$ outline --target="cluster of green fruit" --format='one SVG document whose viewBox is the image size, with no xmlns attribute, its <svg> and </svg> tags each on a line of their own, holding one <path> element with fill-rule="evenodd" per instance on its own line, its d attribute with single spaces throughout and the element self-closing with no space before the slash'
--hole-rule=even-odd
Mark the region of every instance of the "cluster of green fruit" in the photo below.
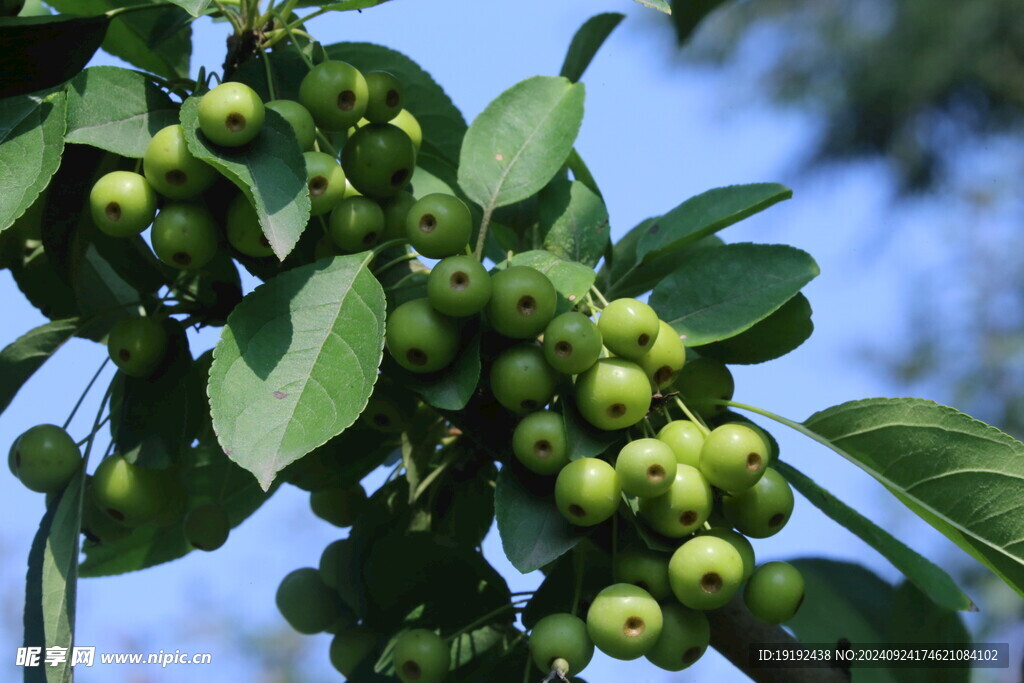
<svg viewBox="0 0 1024 683">
<path fill-rule="evenodd" d="M 402 86 L 392 74 L 381 71 L 362 73 L 343 61 L 325 61 L 313 68 L 300 83 L 299 100 L 275 100 L 265 103 L 251 87 L 239 82 L 224 82 L 201 96 L 198 107 L 199 129 L 205 140 L 221 148 L 237 148 L 254 143 L 264 127 L 267 108 L 287 121 L 303 154 L 311 216 L 329 216 L 318 249 L 325 254 L 359 252 L 388 239 L 405 239 L 407 217 L 416 201 L 405 189 L 412 178 L 422 134 L 418 121 L 403 106 Z M 240 256 L 263 259 L 275 253 L 261 226 L 256 209 L 245 194 L 237 190 L 221 212 L 224 192 L 218 188 L 208 193 L 220 177 L 215 169 L 190 152 L 182 125 L 172 124 L 155 133 L 142 158 L 142 173 L 118 169 L 98 179 L 89 196 L 93 221 L 102 232 L 115 237 L 136 236 L 152 224 L 151 241 L 156 256 L 169 267 L 193 271 L 210 263 L 222 242 L 220 224 L 229 246 Z M 346 138 L 339 157 L 325 151 L 338 136 Z"/>
</svg>

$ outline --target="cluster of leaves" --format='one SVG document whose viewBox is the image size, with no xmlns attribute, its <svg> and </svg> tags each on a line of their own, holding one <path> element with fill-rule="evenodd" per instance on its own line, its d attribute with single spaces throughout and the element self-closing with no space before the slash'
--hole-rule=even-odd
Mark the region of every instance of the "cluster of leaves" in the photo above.
<svg viewBox="0 0 1024 683">
<path fill-rule="evenodd" d="M 378 465 L 395 463 L 394 475 L 372 497 L 350 532 L 349 590 L 354 613 L 376 633 L 391 634 L 418 623 L 455 635 L 452 660 L 461 680 L 519 680 L 525 645 L 508 586 L 478 550 L 494 519 L 507 556 L 519 571 L 543 570 L 547 578 L 524 610 L 524 624 L 565 606 L 574 580 L 569 549 L 579 546 L 597 554 L 585 579 L 598 587 L 615 540 L 571 527 L 550 502 L 509 464 L 510 418 L 495 407 L 480 373 L 490 354 L 481 334 L 471 336 L 453 367 L 439 375 L 412 377 L 383 357 L 388 308 L 424 293 L 423 264 L 374 273 L 371 253 L 315 259 L 301 189 L 281 203 L 280 185 L 300 176 L 278 136 L 263 136 L 260 148 L 234 154 L 205 145 L 196 132 L 194 109 L 176 102 L 177 82 L 187 70 L 188 13 L 163 5 L 131 13 L 0 20 L 22 43 L 3 51 L 5 69 L 62 43 L 76 46 L 58 69 L 34 67 L 3 83 L 0 117 L 0 266 L 9 268 L 26 298 L 50 320 L 0 351 L 0 407 L 71 336 L 102 340 L 117 318 L 170 297 L 180 302 L 174 313 L 192 325 L 225 325 L 210 367 L 187 354 L 190 381 L 164 386 L 114 379 L 113 446 L 141 466 L 196 468 L 195 480 L 223 482 L 219 499 L 237 525 L 267 498 L 276 482 L 308 469 L 339 487 L 352 486 Z M 500 94 L 469 126 L 438 83 L 405 55 L 371 43 L 301 44 L 283 41 L 265 63 L 243 62 L 233 74 L 268 97 L 268 73 L 282 97 L 293 97 L 306 67 L 293 47 L 397 75 L 406 86 L 406 104 L 426 132 L 412 186 L 415 197 L 442 190 L 473 204 L 477 252 L 497 263 L 533 266 L 550 277 L 566 310 L 596 285 L 611 297 L 644 295 L 695 352 L 733 365 L 766 362 L 796 349 L 812 332 L 810 305 L 800 291 L 818 272 L 811 256 L 784 245 L 724 244 L 717 232 L 788 197 L 789 189 L 771 183 L 711 189 L 637 225 L 614 244 L 601 191 L 573 144 L 584 114 L 583 71 L 621 15 L 601 15 L 586 22 L 574 39 L 559 77 L 531 77 Z M 828 408 L 801 424 L 777 419 L 828 446 L 878 479 L 902 502 L 1024 595 L 1020 478 L 1024 477 L 1024 445 L 952 409 L 917 399 L 870 399 Z M 279 259 L 223 258 L 187 277 L 162 267 L 143 239 L 107 239 L 89 221 L 86 196 L 95 179 L 116 165 L 115 155 L 138 160 L 155 131 L 180 120 L 191 148 L 261 206 L 260 222 Z M 120 542 L 88 549 L 85 564 L 77 565 L 83 477 L 78 477 L 45 515 L 30 557 L 26 640 L 68 646 L 73 636 L 76 575 L 117 574 L 172 560 L 188 551 L 174 530 L 132 535 Z M 972 603 L 943 571 L 784 462 L 779 469 L 809 501 L 878 550 L 907 576 L 911 586 L 885 593 L 937 611 L 971 609 Z M 356 423 L 381 373 L 415 393 L 424 408 L 399 438 L 381 439 Z M 809 560 L 809 601 L 818 593 L 871 624 L 889 623 L 878 606 L 838 587 L 855 568 Z M 623 437 L 594 430 L 568 409 L 564 412 L 573 458 L 601 455 Z M 392 643 L 380 642 L 377 655 L 358 668 L 358 681 L 389 674 Z M 148 72 L 84 66 L 100 44 Z M 832 633 L 835 613 L 819 610 L 801 615 L 797 635 Z M 622 532 L 636 543 L 660 550 L 660 540 L 632 522 Z M 242 299 L 236 261 L 265 282 Z M 146 54 L 130 50 L 143 18 L 150 22 Z M 898 643 L 910 626 L 867 632 Z M 206 2 L 178 2 L 199 15 Z M 48 678 L 69 676 L 70 667 L 55 667 Z M 349 2 L 335 9 L 357 9 L 374 3 Z"/>
</svg>

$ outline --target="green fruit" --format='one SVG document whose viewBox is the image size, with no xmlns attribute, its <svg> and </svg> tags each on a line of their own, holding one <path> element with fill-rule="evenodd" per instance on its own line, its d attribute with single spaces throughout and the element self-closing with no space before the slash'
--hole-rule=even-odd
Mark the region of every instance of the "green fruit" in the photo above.
<svg viewBox="0 0 1024 683">
<path fill-rule="evenodd" d="M 168 344 L 167 332 L 162 325 L 151 317 L 134 316 L 119 320 L 112 328 L 108 336 L 108 352 L 111 359 L 120 370 L 127 375 L 140 378 L 147 377 L 154 373 L 164 360 Z"/>
<path fill-rule="evenodd" d="M 416 150 L 420 149 L 422 142 L 422 129 L 417 119 L 407 109 L 402 109 L 389 123 L 401 129 L 406 133 L 413 143 Z"/>
<path fill-rule="evenodd" d="M 661 601 L 672 595 L 668 577 L 668 569 L 669 555 L 648 550 L 628 550 L 618 552 L 614 558 L 612 570 L 614 582 L 635 585 L 651 594 L 655 599 Z"/>
<path fill-rule="evenodd" d="M 606 347 L 613 353 L 627 359 L 638 360 L 652 348 L 661 330 L 659 317 L 650 306 L 635 299 L 622 298 L 611 301 L 604 309 L 598 321 L 598 325 Z"/>
<path fill-rule="evenodd" d="M 193 156 L 188 150 L 183 129 L 180 125 L 176 124 L 163 128 L 155 134 L 148 145 L 143 158 L 143 166 L 145 177 L 155 191 L 171 199 L 189 199 L 197 196 L 210 187 L 217 178 L 217 172 L 209 165 Z"/>
<path fill-rule="evenodd" d="M 339 527 L 345 527 L 352 526 L 368 502 L 366 492 L 360 484 L 345 488 L 329 488 L 311 492 L 310 501 L 311 508 L 315 515 L 332 524 Z"/>
<path fill-rule="evenodd" d="M 15 439 L 10 448 L 8 461 L 10 473 L 17 478 L 17 446 L 18 440 Z"/>
<path fill-rule="evenodd" d="M 480 312 L 488 303 L 492 294 L 491 277 L 481 263 L 469 255 L 458 255 L 448 257 L 439 262 L 430 273 L 427 283 L 427 296 L 435 310 L 452 317 L 466 317 Z"/>
<path fill-rule="evenodd" d="M 406 240 L 406 222 L 409 211 L 417 200 L 412 194 L 406 191 L 401 191 L 394 196 L 378 201 L 384 213 L 385 223 L 384 237 L 380 241 Z"/>
<path fill-rule="evenodd" d="M 431 631 L 424 629 L 413 629 L 403 633 L 396 639 L 393 652 L 395 671 L 402 683 L 437 683 L 443 680 L 449 669 L 450 650 L 441 637 Z"/>
<path fill-rule="evenodd" d="M 638 358 L 636 362 L 640 365 L 650 380 L 653 389 L 658 390 L 670 387 L 685 364 L 686 351 L 679 334 L 669 325 L 663 321 L 659 321 L 659 334 L 647 352 Z"/>
<path fill-rule="evenodd" d="M 580 526 L 593 526 L 610 518 L 617 511 L 621 498 L 621 486 L 614 468 L 603 460 L 586 457 L 571 462 L 564 466 L 558 474 L 555 487 L 555 498 L 557 507 L 564 517 L 573 524 Z"/>
<path fill-rule="evenodd" d="M 201 268 L 212 260 L 218 248 L 218 230 L 212 214 L 202 205 L 183 203 L 167 203 L 156 217 L 151 234 L 152 245 L 155 253 L 162 262 L 175 268 L 191 270 Z"/>
<path fill-rule="evenodd" d="M 403 89 L 399 80 L 393 75 L 384 71 L 371 71 L 364 74 L 368 90 L 367 106 L 364 115 L 365 119 L 372 123 L 387 123 L 400 114 L 403 102 Z"/>
<path fill-rule="evenodd" d="M 74 440 L 60 427 L 49 424 L 40 424 L 27 430 L 13 443 L 9 462 L 12 466 L 12 471 L 26 487 L 35 492 L 56 493 L 64 489 L 81 466 L 82 460 L 80 451 Z"/>
<path fill-rule="evenodd" d="M 157 207 L 157 199 L 156 194 L 145 177 L 137 173 L 122 171 L 113 171 L 102 176 L 93 186 L 90 193 L 90 208 L 93 221 L 102 232 L 114 237 L 128 237 L 139 234 L 152 223 Z"/>
<path fill-rule="evenodd" d="M 631 660 L 643 656 L 653 648 L 659 637 L 663 626 L 662 610 L 656 600 L 646 591 L 634 585 L 620 583 L 611 585 L 599 592 L 593 601 L 587 613 L 587 631 L 592 641 L 602 652 L 616 659 Z"/>
<path fill-rule="evenodd" d="M 709 529 L 700 530 L 699 534 L 703 536 L 713 536 L 729 542 L 739 553 L 743 562 L 743 580 L 746 581 L 754 571 L 756 563 L 755 554 L 754 550 L 750 542 L 743 534 L 739 533 L 732 529 L 720 527 L 713 527 Z"/>
<path fill-rule="evenodd" d="M 768 464 L 770 466 L 777 456 L 777 449 L 767 431 L 755 423 L 751 422 L 742 422 L 739 424 L 743 424 L 758 434 L 764 443 L 766 451 L 768 454 Z"/>
<path fill-rule="evenodd" d="M 723 490 L 734 493 L 746 490 L 755 485 L 765 472 L 768 462 L 768 453 L 763 440 L 759 435 L 747 426 L 737 423 L 729 423 L 715 428 L 706 438 L 701 449 L 700 460 L 700 469 L 711 484 Z"/>
<path fill-rule="evenodd" d="M 229 517 L 223 507 L 216 503 L 208 503 L 199 506 L 189 511 L 185 518 L 184 525 L 184 532 L 186 540 L 195 548 L 205 551 L 213 551 L 223 546 L 227 539 L 231 528 Z"/>
<path fill-rule="evenodd" d="M 2 4 L 0 4 L 0 16 L 10 17 L 17 16 L 22 10 L 24 6 L 24 0 L 3 0 Z"/>
<path fill-rule="evenodd" d="M 362 627 L 357 627 L 338 632 L 332 640 L 329 649 L 330 660 L 335 669 L 347 678 L 351 677 L 356 669 L 372 652 L 378 639 L 374 634 Z"/>
<path fill-rule="evenodd" d="M 591 368 L 600 356 L 603 344 L 601 334 L 596 324 L 589 317 L 577 312 L 567 312 L 556 317 L 545 327 L 543 345 L 545 356 L 549 364 L 559 372 L 571 375 L 580 374 Z"/>
<path fill-rule="evenodd" d="M 252 88 L 240 82 L 227 82 L 219 85 L 202 96 L 198 106 L 198 120 L 200 129 L 205 136 L 215 144 L 227 147 L 237 147 L 247 144 L 259 134 L 265 120 L 265 108 L 262 99 Z"/>
<path fill-rule="evenodd" d="M 579 674 L 589 664 L 593 656 L 594 646 L 589 637 L 586 624 L 576 616 L 566 613 L 555 613 L 541 618 L 532 628 L 529 641 L 530 652 L 536 666 L 544 673 L 552 671 L 557 659 L 565 660 L 567 667 L 562 673 L 567 676 Z"/>
<path fill-rule="evenodd" d="M 328 154 L 314 151 L 308 151 L 303 153 L 305 164 L 308 195 L 310 200 L 310 215 L 315 216 L 328 213 L 342 200 L 345 194 L 345 174 L 335 158 Z"/>
<path fill-rule="evenodd" d="M 379 376 L 372 395 L 360 416 L 364 424 L 380 432 L 396 434 L 406 430 L 411 424 L 413 414 L 416 408 L 417 402 L 415 395 L 389 381 L 383 376 Z"/>
<path fill-rule="evenodd" d="M 652 397 L 649 383 L 642 369 L 632 361 L 616 358 L 600 359 L 588 370 L 578 376 L 575 387 L 577 404 L 582 415 L 592 425 L 603 430 L 623 429 L 641 421 L 649 411 Z"/>
<path fill-rule="evenodd" d="M 490 372 L 490 384 L 495 397 L 501 405 L 516 413 L 526 413 L 542 409 L 553 398 L 556 386 L 557 374 L 547 365 L 540 347 L 529 345 L 519 345 L 505 351 L 495 359 Z"/>
<path fill-rule="evenodd" d="M 339 586 L 346 582 L 342 580 L 347 569 L 345 565 L 350 561 L 351 553 L 351 539 L 345 538 L 334 541 L 326 546 L 321 555 L 318 567 L 321 577 L 330 588 L 338 590 Z"/>
<path fill-rule="evenodd" d="M 488 316 L 492 326 L 501 335 L 517 339 L 526 339 L 535 337 L 542 332 L 554 316 L 557 299 L 556 290 L 547 276 L 533 268 L 522 266 L 513 266 L 492 274 L 492 296 L 488 306 Z"/>
<path fill-rule="evenodd" d="M 244 255 L 257 258 L 272 256 L 274 252 L 262 229 L 256 212 L 249 200 L 242 194 L 237 194 L 229 205 L 226 216 L 226 232 L 228 241 L 236 250 Z"/>
<path fill-rule="evenodd" d="M 722 502 L 724 516 L 740 533 L 753 538 L 767 538 L 781 531 L 791 516 L 794 504 L 794 497 L 788 482 L 774 469 L 768 468 L 761 479 L 752 487 L 739 493 L 725 496 Z"/>
<path fill-rule="evenodd" d="M 786 622 L 793 618 L 803 602 L 805 595 L 805 583 L 801 572 L 791 564 L 784 562 L 769 562 L 757 568 L 748 581 L 744 593 L 744 600 L 747 607 L 754 616 L 768 623 L 779 624 Z"/>
<path fill-rule="evenodd" d="M 673 593 L 682 604 L 692 609 L 703 610 L 716 609 L 725 605 L 737 591 L 743 580 L 743 559 L 734 546 L 727 541 L 713 536 L 697 536 L 687 541 L 674 552 L 669 563 L 669 578 Z"/>
<path fill-rule="evenodd" d="M 369 124 L 357 130 L 349 139 L 342 150 L 341 161 L 346 177 L 357 191 L 365 195 L 377 198 L 391 197 L 405 189 L 412 177 L 416 160 L 416 150 L 410 138 L 400 129 L 389 124 Z"/>
<path fill-rule="evenodd" d="M 123 456 L 117 455 L 104 459 L 95 470 L 93 477 L 93 492 L 98 507 L 114 520 L 130 527 L 136 527 L 155 522 L 165 511 L 165 490 L 159 474 L 154 470 L 134 465 L 125 460 Z"/>
<path fill-rule="evenodd" d="M 655 531 L 671 538 L 681 538 L 692 533 L 704 524 L 711 512 L 713 503 L 713 494 L 710 486 L 700 470 L 687 465 L 679 464 L 669 490 L 660 496 L 652 498 L 641 498 L 639 506 L 640 515 Z"/>
<path fill-rule="evenodd" d="M 464 252 L 472 233 L 472 217 L 466 204 L 456 196 L 440 193 L 435 193 L 419 198 L 408 212 L 406 222 L 406 237 L 417 252 L 429 258 L 439 259 Z"/>
<path fill-rule="evenodd" d="M 353 253 L 370 249 L 379 242 L 385 231 L 385 214 L 377 203 L 367 198 L 356 196 L 342 199 L 331 212 L 329 220 L 329 232 L 332 240 L 339 249 Z"/>
<path fill-rule="evenodd" d="M 704 432 L 694 423 L 688 420 L 676 420 L 666 424 L 658 433 L 657 438 L 671 447 L 678 463 L 689 465 L 693 467 L 699 467 L 700 452 L 705 439 Z"/>
<path fill-rule="evenodd" d="M 662 605 L 663 625 L 661 635 L 646 656 L 651 663 L 660 668 L 669 671 L 681 671 L 692 665 L 703 655 L 710 643 L 710 628 L 707 617 L 703 612 L 692 610 L 675 603 Z"/>
<path fill-rule="evenodd" d="M 368 99 L 368 90 L 366 80 L 356 68 L 345 62 L 334 60 L 327 60 L 313 67 L 301 81 L 299 89 L 299 101 L 310 113 L 318 126 L 329 131 L 344 131 L 356 123 L 365 113 Z"/>
<path fill-rule="evenodd" d="M 96 500 L 93 488 L 93 479 L 91 475 L 86 477 L 82 507 L 82 520 L 81 529 L 86 538 L 97 545 L 103 545 L 115 542 L 132 534 L 132 529 L 117 522 L 102 511 Z"/>
<path fill-rule="evenodd" d="M 273 100 L 265 104 L 265 108 L 275 111 L 285 119 L 293 130 L 300 150 L 307 151 L 312 150 L 315 139 L 315 126 L 313 118 L 308 109 L 298 102 L 290 100 Z"/>
<path fill-rule="evenodd" d="M 311 568 L 301 568 L 291 572 L 283 579 L 276 592 L 276 604 L 283 617 L 298 633 L 309 634 L 323 632 L 335 622 L 341 610 L 340 600 L 336 592 L 325 583 L 317 569 Z"/>
<path fill-rule="evenodd" d="M 707 421 L 725 410 L 724 406 L 712 402 L 717 399 L 728 401 L 732 399 L 734 390 L 734 381 L 728 368 L 720 362 L 709 358 L 695 358 L 688 361 L 679 373 L 674 384 L 674 389 L 679 391 L 688 408 L 694 411 Z"/>
<path fill-rule="evenodd" d="M 561 414 L 550 411 L 538 411 L 528 415 L 521 420 L 514 430 L 512 442 L 514 454 L 525 467 L 538 474 L 545 475 L 557 474 L 569 461 L 567 438 Z"/>
<path fill-rule="evenodd" d="M 669 446 L 655 438 L 642 438 L 630 442 L 620 450 L 615 465 L 623 490 L 627 494 L 643 498 L 650 498 L 662 495 L 670 489 L 675 479 L 677 464 L 674 454 Z"/>
<path fill-rule="evenodd" d="M 458 328 L 453 320 L 435 311 L 425 297 L 408 301 L 400 305 L 390 314 L 386 332 L 386 345 L 389 352 L 398 364 L 409 371 L 417 373 L 435 372 L 448 366 L 455 358 L 459 343 Z"/>
</svg>

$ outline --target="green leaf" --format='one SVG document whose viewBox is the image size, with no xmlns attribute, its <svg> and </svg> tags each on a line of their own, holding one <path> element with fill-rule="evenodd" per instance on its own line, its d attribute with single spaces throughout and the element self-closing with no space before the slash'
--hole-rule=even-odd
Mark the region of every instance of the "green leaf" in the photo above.
<svg viewBox="0 0 1024 683">
<path fill-rule="evenodd" d="M 904 583 L 896 589 L 892 606 L 888 637 L 890 643 L 906 646 L 916 643 L 943 644 L 953 645 L 973 642 L 971 636 L 958 613 L 942 607 L 934 603 L 911 583 Z M 917 668 L 900 669 L 900 683 L 966 683 L 971 680 L 970 668 Z"/>
<path fill-rule="evenodd" d="M 383 352 L 385 303 L 383 289 L 367 268 L 370 252 L 326 259 L 282 273 L 250 293 L 232 313 L 214 352 L 209 391 L 214 427 L 221 445 L 230 458 L 253 473 L 266 490 L 278 471 L 349 427 L 365 407 L 376 379 Z"/>
<path fill-rule="evenodd" d="M 560 296 L 559 310 L 567 310 L 576 305 L 594 283 L 596 275 L 592 269 L 580 263 L 564 260 L 545 250 L 535 250 L 516 254 L 507 262 L 505 266 L 526 266 L 531 267 L 545 274 L 551 281 Z"/>
<path fill-rule="evenodd" d="M 570 524 L 560 513 L 554 503 L 552 478 L 544 478 L 533 475 L 514 465 L 508 465 L 499 472 L 495 493 L 495 507 L 497 524 L 504 551 L 511 564 L 522 573 L 527 573 L 545 566 L 575 546 L 585 535 L 585 531 Z"/>
<path fill-rule="evenodd" d="M 27 95 L 0 100 L 0 195 L 4 198 L 0 206 L 0 232 L 6 230 L 36 201 L 59 167 L 64 146 L 66 96 L 64 91 L 47 94 Z"/>
<path fill-rule="evenodd" d="M 727 0 L 672 0 L 671 13 L 677 36 L 677 41 L 681 45 L 687 42 L 702 21 L 712 12 Z"/>
<path fill-rule="evenodd" d="M 662 12 L 666 14 L 671 14 L 671 9 L 668 0 L 634 0 L 645 7 Z"/>
<path fill-rule="evenodd" d="M 386 435 L 356 423 L 341 434 L 291 464 L 281 472 L 281 480 L 307 491 L 321 490 L 329 488 L 351 488 L 383 462 L 398 447 L 398 439 L 393 435 Z"/>
<path fill-rule="evenodd" d="M 67 318 L 46 323 L 27 332 L 0 351 L 0 413 L 6 410 L 22 385 L 69 339 L 75 334 L 82 323 L 78 318 Z"/>
<path fill-rule="evenodd" d="M 0 85 L 0 99 L 37 91 L 59 85 L 75 75 L 84 68 L 98 48 L 107 30 L 109 19 L 105 16 L 83 17 L 51 16 L 30 17 L 0 17 L 0 71 L 3 75 Z M 5 101 L 4 110 L 9 105 Z"/>
<path fill-rule="evenodd" d="M 142 74 L 127 69 L 100 66 L 88 68 L 73 79 L 68 90 L 66 140 L 73 143 L 88 144 L 129 158 L 141 158 L 154 134 L 161 129 L 178 122 L 178 107 L 165 93 Z"/>
<path fill-rule="evenodd" d="M 814 414 L 803 424 L 824 443 L 875 477 L 903 502 L 1024 596 L 1024 499 L 1020 494 L 1024 471 L 1024 444 L 1003 433 L 954 409 L 921 399 L 876 398 L 848 402 Z"/>
<path fill-rule="evenodd" d="M 309 219 L 309 202 L 304 158 L 294 139 L 294 134 L 286 120 L 275 112 L 268 112 L 260 134 L 249 144 L 239 148 L 225 148 L 210 144 L 198 132 L 198 97 L 191 97 L 182 104 L 181 120 L 189 150 L 199 159 L 208 163 L 234 183 L 246 196 L 255 208 L 265 235 L 278 258 L 282 262 L 298 241 Z"/>
<path fill-rule="evenodd" d="M 571 151 L 583 117 L 584 89 L 583 84 L 573 84 L 566 78 L 537 76 L 520 82 L 500 95 L 476 118 L 466 133 L 458 167 L 459 184 L 467 196 L 483 208 L 486 217 L 496 208 L 527 198 L 540 190 L 564 164 Z"/>
<path fill-rule="evenodd" d="M 232 528 L 237 527 L 267 500 L 276 490 L 276 485 L 269 492 L 264 492 L 250 474 L 228 459 L 215 443 L 200 445 L 190 450 L 178 465 L 178 476 L 186 491 L 190 501 L 219 503 L 227 513 Z M 166 527 L 149 526 L 137 528 L 128 536 L 108 544 L 86 544 L 84 550 L 86 557 L 81 567 L 81 576 L 86 577 L 110 576 L 143 569 L 165 563 L 182 557 L 193 550 L 185 539 L 182 519 Z"/>
<path fill-rule="evenodd" d="M 325 4 L 322 8 L 334 11 L 349 11 L 367 9 L 382 4 L 389 0 L 340 0 L 342 1 Z M 311 3 L 315 5 L 320 3 Z"/>
<path fill-rule="evenodd" d="M 740 334 L 730 338 L 702 346 L 697 349 L 701 356 L 713 358 L 727 364 L 754 364 L 776 359 L 794 350 L 810 337 L 814 327 L 811 318 L 812 312 L 810 303 L 802 293 L 799 293 L 773 313 Z"/>
<path fill-rule="evenodd" d="M 479 381 L 481 371 L 480 348 L 480 334 L 478 330 L 463 331 L 463 338 L 468 338 L 452 365 L 437 373 L 423 374 L 412 373 L 403 369 L 389 357 L 385 366 L 385 373 L 399 384 L 418 393 L 425 402 L 434 407 L 443 410 L 462 410 L 475 392 Z"/>
<path fill-rule="evenodd" d="M 69 657 L 64 663 L 39 669 L 25 668 L 25 680 L 67 683 L 72 680 L 70 649 L 72 645 L 75 617 L 82 493 L 84 482 L 84 471 L 80 469 L 57 500 L 44 515 L 30 551 L 26 589 L 25 628 L 26 646 L 47 648 L 52 647 L 68 648 Z"/>
<path fill-rule="evenodd" d="M 602 13 L 589 18 L 574 35 L 571 42 L 561 69 L 560 75 L 569 79 L 574 82 L 579 81 L 588 66 L 604 42 L 626 15 L 619 13 Z"/>
<path fill-rule="evenodd" d="M 210 4 L 211 0 L 170 0 L 170 1 L 186 10 L 190 14 L 194 17 L 198 17 L 204 13 Z"/>
<path fill-rule="evenodd" d="M 650 304 L 668 324 L 680 333 L 688 346 L 697 346 L 732 337 L 748 329 L 778 309 L 819 273 L 818 266 L 810 255 L 798 249 L 782 245 L 763 245 L 745 243 L 720 246 L 702 253 L 701 258 L 692 260 L 661 281 L 651 295 Z"/>
<path fill-rule="evenodd" d="M 773 465 L 805 498 L 828 516 L 846 528 L 885 557 L 936 604 L 951 610 L 977 610 L 976 606 L 961 590 L 950 576 L 942 569 L 907 546 L 902 542 L 861 514 L 838 499 L 794 467 L 780 461 Z"/>
<path fill-rule="evenodd" d="M 776 183 L 763 183 L 716 188 L 688 199 L 649 225 L 644 233 L 638 236 L 636 251 L 637 258 L 644 261 L 650 253 L 680 247 L 717 232 L 792 196 L 792 190 Z"/>
<path fill-rule="evenodd" d="M 179 7 L 171 6 L 156 0 L 59 0 L 48 0 L 48 4 L 63 13 L 104 17 L 104 13 L 126 5 L 137 6 L 152 5 L 144 10 L 135 10 L 119 15 L 112 19 L 101 47 L 107 52 L 143 70 L 169 78 L 188 78 L 191 49 L 191 16 Z"/>
<path fill-rule="evenodd" d="M 565 180 L 551 183 L 541 190 L 539 197 L 539 214 L 541 229 L 544 233 L 543 244 L 544 248 L 562 259 L 579 262 L 593 268 L 602 257 L 610 242 L 609 215 L 603 200 L 582 182 Z"/>
<path fill-rule="evenodd" d="M 578 569 L 582 568 L 580 592 L 580 602 L 584 605 L 589 604 L 599 591 L 614 583 L 610 553 L 589 542 L 585 542 L 576 546 L 573 552 L 564 554 L 553 563 L 545 578 L 528 603 L 522 616 L 524 626 L 531 629 L 540 619 L 551 614 L 572 611 Z"/>
</svg>

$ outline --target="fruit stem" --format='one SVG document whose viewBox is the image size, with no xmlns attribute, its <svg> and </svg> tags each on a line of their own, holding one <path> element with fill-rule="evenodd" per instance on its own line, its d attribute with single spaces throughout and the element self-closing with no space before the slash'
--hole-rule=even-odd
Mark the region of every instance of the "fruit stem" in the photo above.
<svg viewBox="0 0 1024 683">
<path fill-rule="evenodd" d="M 320 151 L 324 151 L 337 158 L 338 154 L 337 151 L 323 132 L 318 129 L 316 134 L 317 138 L 317 143 L 320 148 Z"/>
<path fill-rule="evenodd" d="M 602 305 L 603 306 L 607 306 L 609 302 L 605 297 L 595 285 L 591 285 L 590 290 Z"/>
<path fill-rule="evenodd" d="M 416 501 L 443 472 L 446 469 L 460 456 L 461 449 L 455 448 L 451 448 L 441 463 L 422 480 L 417 487 L 410 501 L 411 504 Z"/>
<path fill-rule="evenodd" d="M 642 430 L 645 437 L 650 438 L 655 438 L 655 432 L 648 418 L 645 416 L 642 421 Z"/>
<path fill-rule="evenodd" d="M 271 100 L 277 100 L 275 85 L 269 58 L 266 50 L 261 45 L 260 50 L 261 60 L 264 64 L 265 74 L 267 82 L 268 92 Z"/>
<path fill-rule="evenodd" d="M 217 7 L 218 11 L 230 22 L 237 35 L 240 35 L 245 31 L 234 9 L 229 9 L 219 0 L 213 0 L 213 4 Z M 151 7 L 151 5 L 143 5 L 143 7 Z"/>
<path fill-rule="evenodd" d="M 290 0 L 282 9 L 274 9 L 274 15 L 278 17 L 281 21 L 282 26 L 289 37 L 289 41 L 309 70 L 313 70 L 314 66 L 311 60 L 305 53 L 300 45 L 296 42 L 294 32 L 291 26 L 284 20 L 284 15 L 289 12 L 295 3 Z"/>
<path fill-rule="evenodd" d="M 709 435 L 710 431 L 700 418 L 690 411 L 690 410 L 680 398 L 677 395 L 674 399 L 677 405 L 691 421 L 695 424 L 705 437 Z"/>
<path fill-rule="evenodd" d="M 522 602 L 526 602 L 525 598 L 518 600 L 514 600 L 497 608 L 477 619 L 450 635 L 444 638 L 444 642 L 447 643 L 454 640 L 460 636 L 482 625 L 486 624 L 495 617 L 507 611 L 515 611 L 515 604 Z"/>
<path fill-rule="evenodd" d="M 419 255 L 415 253 L 409 253 L 391 260 L 373 271 L 373 274 L 378 277 L 384 272 L 394 266 L 404 262 L 417 259 Z"/>
<path fill-rule="evenodd" d="M 579 550 L 580 546 L 576 545 L 573 549 L 573 558 L 575 573 L 574 594 L 570 612 L 575 615 L 577 614 L 582 591 L 582 583 L 584 574 L 585 562 L 585 555 Z"/>
<path fill-rule="evenodd" d="M 88 383 L 70 412 L 62 427 L 66 431 L 72 420 L 89 392 L 110 360 L 109 356 L 104 360 Z"/>
</svg>

